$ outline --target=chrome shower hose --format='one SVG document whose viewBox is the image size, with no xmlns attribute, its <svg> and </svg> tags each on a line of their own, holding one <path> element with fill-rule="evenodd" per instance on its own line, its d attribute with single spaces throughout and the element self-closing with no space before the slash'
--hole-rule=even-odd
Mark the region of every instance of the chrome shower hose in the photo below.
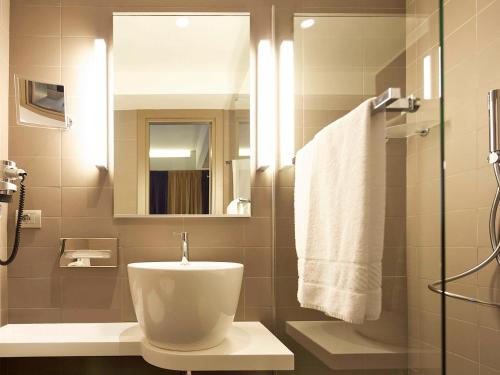
<svg viewBox="0 0 500 375">
<path fill-rule="evenodd" d="M 429 289 L 434 292 L 445 295 L 451 298 L 467 301 L 483 305 L 495 307 L 500 307 L 500 303 L 482 300 L 477 298 L 462 295 L 443 290 L 442 286 L 446 284 L 466 277 L 477 272 L 485 267 L 495 259 L 500 266 L 500 243 L 498 240 L 497 225 L 497 213 L 500 200 L 500 167 L 498 162 L 494 162 L 493 166 L 497 184 L 496 192 L 494 198 L 490 212 L 489 225 L 489 230 L 491 246 L 493 250 L 492 254 L 476 266 L 466 271 L 456 275 L 451 276 L 442 280 L 435 281 L 428 285 Z"/>
</svg>

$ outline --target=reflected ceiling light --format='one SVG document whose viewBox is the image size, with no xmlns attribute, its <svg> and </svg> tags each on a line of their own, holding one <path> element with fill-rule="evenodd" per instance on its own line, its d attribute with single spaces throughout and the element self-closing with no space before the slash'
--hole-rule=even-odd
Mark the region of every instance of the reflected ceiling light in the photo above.
<svg viewBox="0 0 500 375">
<path fill-rule="evenodd" d="M 152 158 L 186 158 L 191 157 L 191 150 L 185 149 L 150 149 L 149 153 L 149 157 Z"/>
<path fill-rule="evenodd" d="M 430 54 L 424 57 L 423 62 L 423 95 L 424 99 L 428 100 L 432 99 L 432 67 L 431 63 L 432 63 Z"/>
<path fill-rule="evenodd" d="M 239 153 L 238 153 L 240 157 L 250 157 L 250 148 L 239 148 Z"/>
<path fill-rule="evenodd" d="M 286 40 L 281 43 L 280 47 L 279 66 L 280 64 L 279 75 L 279 129 L 280 151 L 280 166 L 283 167 L 292 165 L 293 161 L 295 145 L 295 126 L 294 117 L 295 109 L 294 98 L 295 94 L 294 83 L 294 56 L 293 41 Z"/>
<path fill-rule="evenodd" d="M 315 20 L 311 18 L 303 20 L 300 24 L 300 27 L 303 29 L 307 29 L 315 25 Z"/>
<path fill-rule="evenodd" d="M 104 39 L 94 39 L 94 77 L 95 81 L 94 90 L 95 88 L 94 97 L 95 103 L 94 120 L 92 126 L 94 127 L 93 138 L 94 136 L 93 145 L 94 163 L 98 169 L 107 169 L 108 165 L 108 151 L 107 106 L 107 54 L 106 43 Z"/>
<path fill-rule="evenodd" d="M 189 23 L 189 19 L 185 17 L 180 17 L 176 19 L 176 23 L 177 27 L 181 28 L 185 28 L 188 27 Z"/>
</svg>

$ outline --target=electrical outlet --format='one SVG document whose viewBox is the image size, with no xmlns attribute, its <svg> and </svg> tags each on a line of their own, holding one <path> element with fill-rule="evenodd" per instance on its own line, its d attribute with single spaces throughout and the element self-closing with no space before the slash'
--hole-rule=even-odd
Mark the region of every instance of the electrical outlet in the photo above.
<svg viewBox="0 0 500 375">
<path fill-rule="evenodd" d="M 24 210 L 23 213 L 22 219 L 21 228 L 41 228 L 41 210 Z M 16 209 L 16 217 L 17 219 L 18 212 Z"/>
</svg>

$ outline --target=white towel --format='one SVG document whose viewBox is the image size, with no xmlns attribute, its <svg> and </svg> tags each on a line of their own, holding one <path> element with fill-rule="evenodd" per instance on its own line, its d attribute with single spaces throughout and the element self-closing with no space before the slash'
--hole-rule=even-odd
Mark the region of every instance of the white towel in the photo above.
<svg viewBox="0 0 500 375">
<path fill-rule="evenodd" d="M 295 231 L 299 278 L 298 299 L 302 307 L 317 309 L 330 316 L 354 323 L 378 319 L 381 311 L 381 273 L 384 235 L 386 158 L 385 153 L 385 123 L 383 113 L 371 116 L 372 99 L 366 101 L 348 114 L 324 128 L 296 154 L 295 189 Z"/>
<path fill-rule="evenodd" d="M 249 158 L 245 159 L 238 159 L 232 160 L 232 168 L 233 190 L 233 199 L 243 198 L 249 200 L 250 198 L 250 159 Z"/>
</svg>

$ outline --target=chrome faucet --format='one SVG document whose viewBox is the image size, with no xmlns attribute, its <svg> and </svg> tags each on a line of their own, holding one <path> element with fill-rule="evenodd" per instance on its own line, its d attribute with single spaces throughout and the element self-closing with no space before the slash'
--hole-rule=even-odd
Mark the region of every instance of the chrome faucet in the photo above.
<svg viewBox="0 0 500 375">
<path fill-rule="evenodd" d="M 174 232 L 174 235 L 180 235 L 181 241 L 182 258 L 181 261 L 182 264 L 188 264 L 189 260 L 189 247 L 188 236 L 188 232 L 179 232 L 181 233 Z"/>
</svg>

